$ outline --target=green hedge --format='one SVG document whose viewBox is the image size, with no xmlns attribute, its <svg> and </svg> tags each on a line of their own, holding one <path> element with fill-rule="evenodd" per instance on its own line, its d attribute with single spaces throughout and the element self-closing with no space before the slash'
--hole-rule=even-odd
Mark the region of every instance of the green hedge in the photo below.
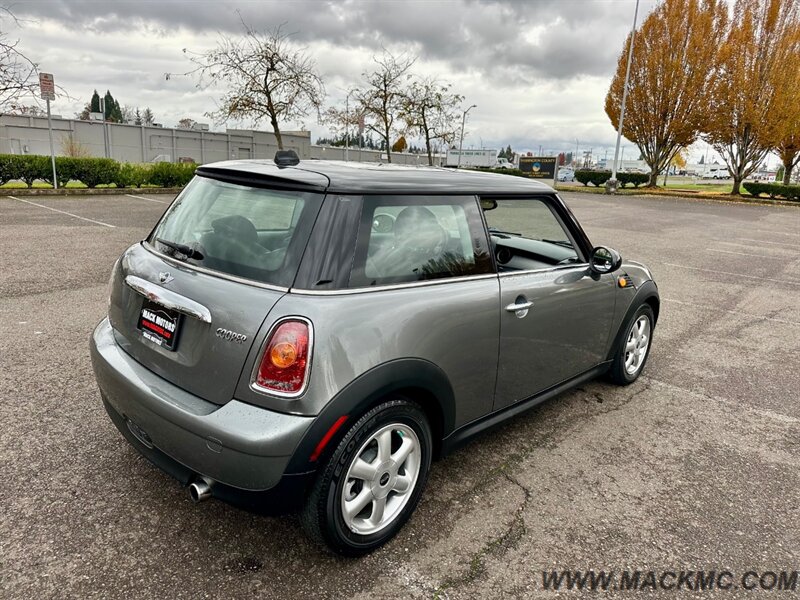
<svg viewBox="0 0 800 600">
<path fill-rule="evenodd" d="M 611 176 L 611 171 L 601 171 L 585 169 L 581 169 L 574 172 L 574 178 L 586 186 L 590 183 L 598 187 L 605 184 L 605 183 Z"/>
<path fill-rule="evenodd" d="M 150 169 L 148 175 L 148 184 L 155 185 L 161 187 L 183 187 L 190 181 L 197 166 L 191 163 L 179 164 L 162 162 L 153 164 Z"/>
<path fill-rule="evenodd" d="M 763 194 L 767 194 L 770 198 L 783 198 L 789 200 L 800 201 L 800 185 L 785 185 L 781 183 L 753 182 L 749 181 L 745 181 L 742 185 L 752 196 L 759 197 Z"/>
<path fill-rule="evenodd" d="M 192 164 L 161 163 L 147 164 L 120 163 L 112 159 L 102 158 L 88 158 L 56 157 L 56 168 L 59 186 L 63 188 L 68 181 L 80 181 L 90 188 L 100 185 L 115 185 L 119 187 L 140 187 L 144 185 L 163 187 L 183 187 L 193 177 L 196 165 Z M 52 167 L 50 157 L 37 155 L 16 155 L 0 154 L 0 185 L 15 180 L 23 181 L 30 188 L 34 181 L 39 180 L 52 184 Z"/>
<path fill-rule="evenodd" d="M 646 173 L 630 172 L 619 172 L 617 175 L 617 179 L 621 187 L 623 188 L 628 184 L 632 184 L 636 189 L 641 185 L 649 182 L 650 175 Z"/>
</svg>

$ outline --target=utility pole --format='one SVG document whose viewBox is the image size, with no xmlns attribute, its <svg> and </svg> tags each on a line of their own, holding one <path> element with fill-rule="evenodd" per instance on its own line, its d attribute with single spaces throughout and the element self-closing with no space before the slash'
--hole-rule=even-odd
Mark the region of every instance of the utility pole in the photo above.
<svg viewBox="0 0 800 600">
<path fill-rule="evenodd" d="M 617 161 L 619 153 L 628 89 L 629 78 L 634 46 L 636 27 L 638 16 L 639 0 L 636 0 L 635 10 L 631 34 L 631 41 L 629 47 L 623 91 L 618 128 L 614 159 L 611 178 L 606 183 L 606 189 L 607 193 L 616 193 L 618 183 L 616 178 L 617 172 Z"/>
<path fill-rule="evenodd" d="M 345 157 L 345 161 L 349 161 L 349 92 L 346 97 L 346 113 L 345 117 L 346 123 L 345 122 L 346 128 L 346 136 Z"/>
<path fill-rule="evenodd" d="M 460 168 L 462 150 L 463 146 L 464 130 L 466 117 L 468 113 L 472 108 L 476 108 L 478 105 L 473 104 L 464 111 L 462 117 L 462 123 L 460 139 L 459 148 L 459 153 L 457 167 Z"/>
</svg>

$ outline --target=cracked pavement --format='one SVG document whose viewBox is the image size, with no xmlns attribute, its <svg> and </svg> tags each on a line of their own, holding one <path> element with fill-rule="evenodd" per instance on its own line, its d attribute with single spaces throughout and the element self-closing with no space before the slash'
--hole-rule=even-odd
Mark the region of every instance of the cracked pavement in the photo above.
<svg viewBox="0 0 800 600">
<path fill-rule="evenodd" d="M 563 194 L 594 244 L 606 244 L 652 268 L 663 299 L 651 355 L 641 380 L 624 389 L 596 380 L 543 404 L 476 440 L 433 466 L 425 494 L 414 517 L 389 545 L 358 561 L 333 557 L 306 541 L 295 517 L 272 518 L 249 513 L 217 501 L 193 505 L 185 490 L 138 455 L 114 429 L 101 406 L 88 357 L 87 336 L 105 312 L 108 272 L 124 247 L 146 235 L 166 205 L 123 196 L 39 198 L 35 202 L 116 226 L 109 228 L 0 197 L 0 507 L 0 598 L 164 598 L 519 598 L 581 596 L 581 591 L 544 591 L 541 571 L 555 569 L 659 569 L 800 570 L 800 208 L 733 204 L 650 197 Z"/>
</svg>

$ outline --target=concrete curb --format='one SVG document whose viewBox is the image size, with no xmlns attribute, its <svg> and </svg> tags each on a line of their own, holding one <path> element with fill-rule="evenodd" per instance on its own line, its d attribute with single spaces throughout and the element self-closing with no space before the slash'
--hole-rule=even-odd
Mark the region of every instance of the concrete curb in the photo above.
<svg viewBox="0 0 800 600">
<path fill-rule="evenodd" d="M 695 199 L 737 204 L 751 204 L 763 206 L 791 206 L 800 208 L 800 202 L 787 200 L 741 196 L 733 196 L 725 194 L 714 194 L 684 190 L 667 191 L 661 190 L 656 191 L 632 188 L 620 190 L 617 196 L 658 197 L 672 197 L 692 200 Z M 603 188 L 588 188 L 584 186 L 560 186 L 555 189 L 560 192 L 572 192 L 597 195 L 605 195 Z"/>
<path fill-rule="evenodd" d="M 180 192 L 184 188 L 71 188 L 53 189 L 41 188 L 0 188 L 0 197 L 9 195 L 16 196 L 90 196 L 140 194 L 170 194 L 174 195 Z"/>
</svg>

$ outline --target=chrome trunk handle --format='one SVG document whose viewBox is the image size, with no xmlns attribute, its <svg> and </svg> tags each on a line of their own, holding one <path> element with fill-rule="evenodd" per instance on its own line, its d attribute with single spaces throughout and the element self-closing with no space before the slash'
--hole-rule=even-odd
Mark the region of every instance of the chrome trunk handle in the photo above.
<svg viewBox="0 0 800 600">
<path fill-rule="evenodd" d="M 136 276 L 128 275 L 124 281 L 127 286 L 151 300 L 160 304 L 165 307 L 197 319 L 205 323 L 211 324 L 212 318 L 209 309 L 195 301 Z"/>
</svg>

